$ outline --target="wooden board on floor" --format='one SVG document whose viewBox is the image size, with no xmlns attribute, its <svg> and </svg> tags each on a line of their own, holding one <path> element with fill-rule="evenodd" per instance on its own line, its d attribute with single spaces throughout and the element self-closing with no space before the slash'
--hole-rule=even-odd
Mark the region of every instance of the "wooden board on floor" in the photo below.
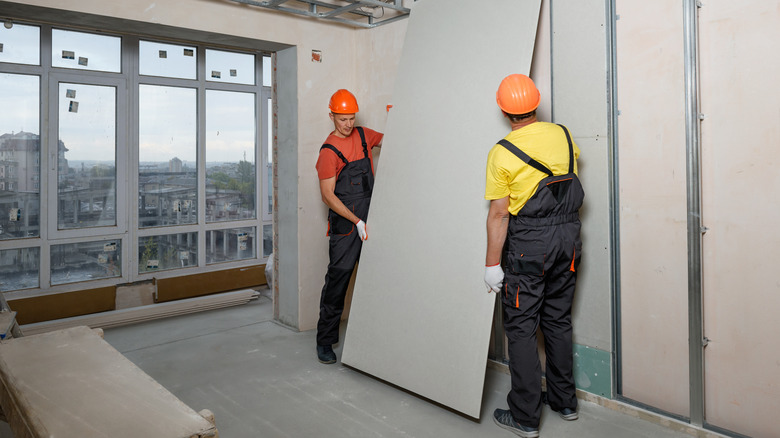
<svg viewBox="0 0 780 438">
<path fill-rule="evenodd" d="M 511 73 L 529 73 L 540 9 L 541 0 L 491 0 L 490 7 L 478 8 L 468 0 L 426 0 L 413 5 L 389 115 L 368 222 L 369 238 L 363 246 L 341 361 L 346 364 L 470 416 L 479 418 L 495 299 L 483 283 L 488 201 L 484 200 L 486 158 L 489 149 L 512 129 L 496 105 L 495 94 L 501 79 Z"/>
<path fill-rule="evenodd" d="M 93 330 L 83 326 L 42 334 L 12 339 L 0 343 L 0 405 L 10 424 L 16 438 L 39 437 L 78 438 L 129 438 L 148 437 L 171 438 L 202 438 L 218 436 L 215 425 L 190 408 L 126 358 L 105 341 Z"/>
<path fill-rule="evenodd" d="M 238 291 L 226 292 L 218 294 L 136 307 L 101 313 L 24 325 L 22 329 L 25 334 L 31 335 L 78 326 L 87 326 L 93 328 L 108 328 L 197 312 L 245 304 L 258 297 L 258 292 L 252 289 L 247 289 Z"/>
</svg>

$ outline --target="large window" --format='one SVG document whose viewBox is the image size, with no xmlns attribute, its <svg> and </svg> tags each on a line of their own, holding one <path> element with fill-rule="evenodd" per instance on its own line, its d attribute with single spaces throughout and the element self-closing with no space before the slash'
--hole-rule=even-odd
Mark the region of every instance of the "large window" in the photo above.
<svg viewBox="0 0 780 438">
<path fill-rule="evenodd" d="M 0 73 L 0 96 L 4 96 L 5 105 L 0 105 L 0 241 L 40 236 L 40 205 L 41 157 L 39 119 L 39 100 L 40 76 L 30 75 Z"/>
<path fill-rule="evenodd" d="M 116 225 L 117 144 L 116 121 L 116 87 L 78 84 L 60 82 L 58 92 L 59 109 L 58 113 L 57 170 L 57 223 L 59 229 L 96 227 Z"/>
<path fill-rule="evenodd" d="M 206 115 L 207 119 L 206 140 L 206 203 L 206 222 L 229 221 L 239 219 L 252 219 L 257 217 L 256 186 L 255 133 L 255 112 L 256 100 L 254 94 L 214 90 L 206 90 Z"/>
<path fill-rule="evenodd" d="M 138 219 L 140 228 L 168 225 L 197 224 L 197 90 L 192 88 L 180 88 L 141 84 L 139 88 L 139 116 Z"/>
<path fill-rule="evenodd" d="M 210 47 L 199 43 L 168 42 L 127 35 L 91 32 L 41 24 L 14 23 L 0 28 L 0 95 L 5 103 L 0 108 L 0 289 L 30 295 L 42 290 L 64 291 L 262 263 L 271 251 L 271 178 L 271 59 L 270 54 Z"/>
</svg>

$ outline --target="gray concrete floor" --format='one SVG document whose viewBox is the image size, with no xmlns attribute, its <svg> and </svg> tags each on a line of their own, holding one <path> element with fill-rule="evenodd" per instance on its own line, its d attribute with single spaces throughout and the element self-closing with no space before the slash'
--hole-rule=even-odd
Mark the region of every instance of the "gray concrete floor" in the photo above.
<svg viewBox="0 0 780 438">
<path fill-rule="evenodd" d="M 509 375 L 489 368 L 486 378 L 481 421 L 474 421 L 341 364 L 323 365 L 316 360 L 314 331 L 296 332 L 272 322 L 272 302 L 266 294 L 248 304 L 105 330 L 105 339 L 134 363 L 196 411 L 206 408 L 214 413 L 221 438 L 292 437 L 450 437 L 511 437 L 515 435 L 496 426 L 491 419 L 494 408 L 506 408 L 505 396 L 509 388 Z M 628 437 L 659 438 L 685 437 L 689 435 L 591 403 L 580 401 L 579 420 L 567 423 L 546 407 L 543 414 L 540 436 L 547 438 L 564 437 Z M 399 366 L 413 358 L 398 358 Z M 0 427 L 0 437 L 8 435 Z"/>
</svg>

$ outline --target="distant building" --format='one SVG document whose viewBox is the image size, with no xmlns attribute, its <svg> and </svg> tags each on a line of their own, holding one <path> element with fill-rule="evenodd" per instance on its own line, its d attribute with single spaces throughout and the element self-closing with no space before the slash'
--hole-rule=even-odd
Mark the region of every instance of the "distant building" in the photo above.
<svg viewBox="0 0 780 438">
<path fill-rule="evenodd" d="M 182 161 L 176 157 L 175 157 L 169 161 L 169 172 L 179 173 L 182 172 Z"/>
<path fill-rule="evenodd" d="M 0 190 L 17 192 L 34 193 L 40 193 L 41 156 L 40 151 L 40 136 L 29 132 L 21 131 L 17 133 L 7 133 L 0 135 Z M 58 163 L 60 174 L 66 173 L 68 168 L 67 160 L 63 157 L 67 149 L 63 142 L 59 140 Z"/>
</svg>

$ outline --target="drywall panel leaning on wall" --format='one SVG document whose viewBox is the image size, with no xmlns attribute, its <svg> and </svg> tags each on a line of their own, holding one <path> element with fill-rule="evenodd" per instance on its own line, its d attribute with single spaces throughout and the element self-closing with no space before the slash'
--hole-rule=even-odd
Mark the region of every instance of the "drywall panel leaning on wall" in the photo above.
<svg viewBox="0 0 780 438">
<path fill-rule="evenodd" d="M 495 103 L 495 93 L 500 80 L 508 74 L 529 72 L 541 0 L 494 0 L 489 8 L 475 8 L 466 0 L 427 0 L 416 5 L 409 21 L 382 152 L 382 164 L 377 176 L 368 222 L 369 238 L 363 246 L 342 357 L 342 362 L 475 418 L 479 417 L 495 296 L 487 293 L 483 280 L 486 237 L 485 225 L 488 203 L 484 200 L 485 166 L 488 150 L 511 129 Z"/>
</svg>

